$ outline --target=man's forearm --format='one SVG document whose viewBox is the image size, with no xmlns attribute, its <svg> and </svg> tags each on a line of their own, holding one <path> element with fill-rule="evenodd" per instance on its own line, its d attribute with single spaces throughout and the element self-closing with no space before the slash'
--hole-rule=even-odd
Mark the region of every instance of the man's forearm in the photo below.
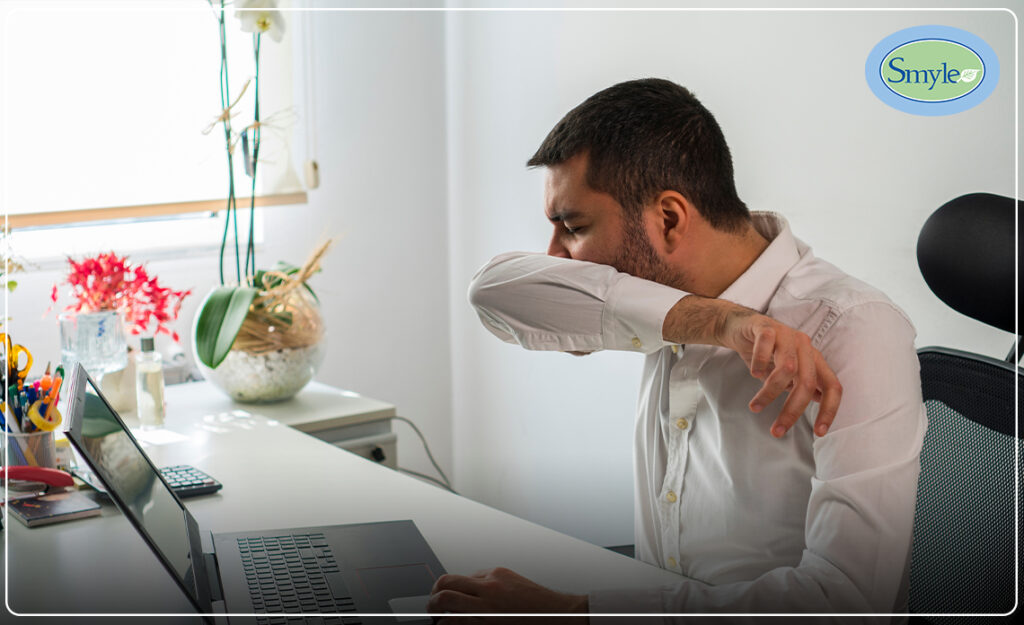
<svg viewBox="0 0 1024 625">
<path fill-rule="evenodd" d="M 663 324 L 663 339 L 672 343 L 715 345 L 733 350 L 744 360 L 752 376 L 765 382 L 748 406 L 752 412 L 758 412 L 786 391 L 790 393 L 771 429 L 773 436 L 780 437 L 800 418 L 808 404 L 815 399 L 821 402 L 814 430 L 820 437 L 826 433 L 836 414 L 842 393 L 842 386 L 808 336 L 755 311 L 725 300 L 688 295 L 679 300 L 666 314 Z"/>
<path fill-rule="evenodd" d="M 725 346 L 726 330 L 729 324 L 758 314 L 757 312 L 726 300 L 711 299 L 695 295 L 688 295 L 681 298 L 665 317 L 663 324 L 663 338 L 667 341 L 680 344 L 699 344 Z"/>
</svg>

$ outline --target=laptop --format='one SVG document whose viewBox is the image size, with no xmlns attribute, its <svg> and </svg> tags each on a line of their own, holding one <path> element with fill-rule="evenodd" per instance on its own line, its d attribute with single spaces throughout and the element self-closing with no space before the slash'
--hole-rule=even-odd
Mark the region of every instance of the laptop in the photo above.
<svg viewBox="0 0 1024 625">
<path fill-rule="evenodd" d="M 165 480 L 82 366 L 76 365 L 68 380 L 69 400 L 64 414 L 69 423 L 67 437 L 103 484 L 114 502 L 207 622 L 301 623 L 304 619 L 292 614 L 308 615 L 306 622 L 343 625 L 363 623 L 362 613 L 421 612 L 436 578 L 446 572 L 412 521 L 402 521 L 208 534 L 206 543 L 213 549 L 204 553 L 202 529 Z M 372 618 L 372 622 L 431 623 L 429 617 Z M 226 614 L 245 614 L 254 616 L 228 618 Z"/>
</svg>

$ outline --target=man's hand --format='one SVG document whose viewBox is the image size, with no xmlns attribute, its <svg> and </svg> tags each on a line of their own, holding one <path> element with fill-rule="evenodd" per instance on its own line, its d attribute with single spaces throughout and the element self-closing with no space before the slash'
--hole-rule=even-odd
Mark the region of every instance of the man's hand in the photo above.
<svg viewBox="0 0 1024 625">
<path fill-rule="evenodd" d="M 528 613 L 541 614 L 564 613 L 586 614 L 588 610 L 587 596 L 560 593 L 541 586 L 505 568 L 497 568 L 467 576 L 447 574 L 437 579 L 426 609 L 431 613 Z M 529 619 L 529 623 L 566 623 L 570 625 L 585 625 L 586 620 L 577 618 Z M 445 617 L 439 621 L 446 624 L 470 620 Z"/>
<path fill-rule="evenodd" d="M 842 395 L 841 385 L 819 351 L 812 347 L 808 336 L 757 312 L 727 301 L 690 295 L 683 298 L 671 309 L 664 322 L 663 333 L 665 340 L 677 343 L 695 343 L 723 346 L 737 352 L 748 366 L 752 376 L 765 382 L 748 406 L 757 413 L 786 390 L 789 395 L 771 429 L 772 436 L 781 437 L 794 425 L 812 400 L 820 402 L 820 406 L 814 429 L 817 436 L 824 436 L 835 418 Z"/>
</svg>

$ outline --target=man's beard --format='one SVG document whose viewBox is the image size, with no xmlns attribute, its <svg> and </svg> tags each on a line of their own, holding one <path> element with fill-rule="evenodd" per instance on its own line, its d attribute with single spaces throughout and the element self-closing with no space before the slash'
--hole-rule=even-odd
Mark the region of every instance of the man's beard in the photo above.
<svg viewBox="0 0 1024 625">
<path fill-rule="evenodd" d="M 680 270 L 670 266 L 658 256 L 650 241 L 639 216 L 635 217 L 627 216 L 625 220 L 625 234 L 623 244 L 617 257 L 610 264 L 618 270 L 633 276 L 667 285 L 676 288 L 681 288 L 686 282 L 684 273 Z"/>
</svg>

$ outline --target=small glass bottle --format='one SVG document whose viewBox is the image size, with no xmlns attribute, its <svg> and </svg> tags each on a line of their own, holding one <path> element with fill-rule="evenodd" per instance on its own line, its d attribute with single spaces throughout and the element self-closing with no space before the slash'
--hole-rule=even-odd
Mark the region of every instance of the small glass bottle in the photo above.
<svg viewBox="0 0 1024 625">
<path fill-rule="evenodd" d="M 154 351 L 154 339 L 150 337 L 141 338 L 141 351 L 136 357 L 136 387 L 137 415 L 143 430 L 155 429 L 163 426 L 165 417 L 164 382 L 161 353 Z"/>
</svg>

